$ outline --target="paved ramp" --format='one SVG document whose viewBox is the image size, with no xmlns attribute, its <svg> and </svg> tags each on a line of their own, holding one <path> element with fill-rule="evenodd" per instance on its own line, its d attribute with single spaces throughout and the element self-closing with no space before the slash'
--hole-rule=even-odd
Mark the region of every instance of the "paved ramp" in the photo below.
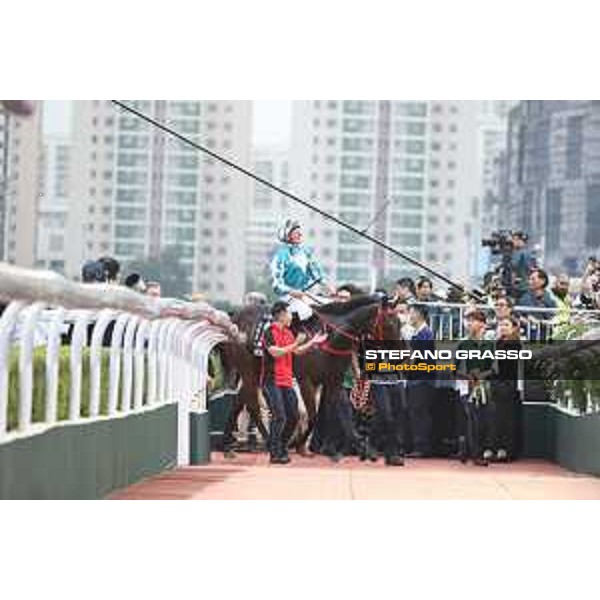
<svg viewBox="0 0 600 600">
<path fill-rule="evenodd" d="M 600 478 L 574 474 L 548 462 L 527 460 L 508 465 L 494 465 L 484 468 L 441 459 L 409 460 L 405 467 L 385 467 L 381 461 L 377 464 L 362 463 L 355 458 L 348 458 L 335 465 L 323 457 L 303 458 L 293 455 L 291 464 L 284 466 L 269 465 L 265 454 L 242 454 L 235 460 L 227 460 L 214 452 L 211 465 L 176 469 L 139 483 L 112 495 L 114 499 L 358 499 L 492 499 L 600 499 Z"/>
</svg>

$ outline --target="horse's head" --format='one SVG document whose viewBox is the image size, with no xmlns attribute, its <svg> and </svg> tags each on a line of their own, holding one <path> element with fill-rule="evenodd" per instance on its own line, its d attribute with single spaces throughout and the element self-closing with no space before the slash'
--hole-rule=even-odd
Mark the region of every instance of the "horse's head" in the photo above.
<svg viewBox="0 0 600 600">
<path fill-rule="evenodd" d="M 348 348 L 366 336 L 374 337 L 378 339 L 399 339 L 399 329 L 398 320 L 393 311 L 388 305 L 387 299 L 379 294 L 358 296 L 346 302 L 337 302 L 318 307 L 315 309 L 321 320 L 330 330 L 329 343 L 339 347 Z"/>
</svg>

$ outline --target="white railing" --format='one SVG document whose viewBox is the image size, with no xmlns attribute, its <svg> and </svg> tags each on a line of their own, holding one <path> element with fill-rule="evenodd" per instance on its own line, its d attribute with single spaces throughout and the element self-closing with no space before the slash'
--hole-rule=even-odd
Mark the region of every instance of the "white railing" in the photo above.
<svg viewBox="0 0 600 600">
<path fill-rule="evenodd" d="M 169 299 L 155 299 L 115 286 L 77 284 L 52 273 L 26 270 L 0 263 L 0 299 L 8 303 L 0 320 L 0 444 L 21 436 L 33 435 L 57 424 L 116 418 L 152 409 L 168 403 L 178 403 L 178 463 L 189 463 L 189 413 L 191 409 L 206 410 L 206 396 L 208 357 L 213 346 L 228 339 L 241 340 L 237 328 L 224 313 L 205 303 L 190 303 Z M 43 363 L 43 400 L 38 389 L 42 378 L 34 376 L 34 369 Z M 63 377 L 70 377 L 70 389 L 59 394 L 59 383 Z M 84 368 L 89 372 L 88 378 L 84 381 Z M 106 335 L 110 326 L 113 334 Z"/>
<path fill-rule="evenodd" d="M 542 341 L 551 339 L 554 335 L 557 327 L 562 327 L 567 324 L 574 324 L 578 323 L 591 326 L 600 326 L 600 311 L 572 308 L 567 310 L 563 309 L 513 306 L 513 314 L 521 320 L 521 331 L 523 340 L 532 341 Z M 477 305 L 440 302 L 420 303 L 428 309 L 430 326 L 438 340 L 453 340 L 465 338 L 466 330 L 464 326 L 466 313 L 474 308 L 482 310 L 488 318 L 494 316 L 494 307 L 487 304 Z"/>
</svg>

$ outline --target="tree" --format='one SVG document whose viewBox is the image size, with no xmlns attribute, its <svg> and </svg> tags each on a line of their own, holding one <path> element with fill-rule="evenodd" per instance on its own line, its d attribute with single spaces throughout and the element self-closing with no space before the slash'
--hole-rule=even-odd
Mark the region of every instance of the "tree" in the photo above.
<svg viewBox="0 0 600 600">
<path fill-rule="evenodd" d="M 136 259 L 127 265 L 128 271 L 138 273 L 147 281 L 156 281 L 161 284 L 162 296 L 169 297 L 179 298 L 191 292 L 191 283 L 190 274 L 185 266 L 182 262 L 182 257 L 180 249 L 176 246 L 169 246 L 164 248 L 158 258 L 148 257 Z"/>
</svg>

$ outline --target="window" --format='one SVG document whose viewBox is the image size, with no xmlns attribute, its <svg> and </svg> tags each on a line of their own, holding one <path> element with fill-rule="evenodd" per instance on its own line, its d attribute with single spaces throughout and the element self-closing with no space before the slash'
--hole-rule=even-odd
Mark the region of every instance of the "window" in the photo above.
<svg viewBox="0 0 600 600">
<path fill-rule="evenodd" d="M 420 177 L 400 177 L 398 178 L 394 178 L 394 187 L 397 189 L 413 191 L 423 190 L 424 186 L 424 179 Z"/>
<path fill-rule="evenodd" d="M 374 146 L 373 140 L 370 138 L 354 138 L 346 137 L 342 139 L 342 148 L 344 151 L 359 152 L 369 152 L 373 150 Z"/>
<path fill-rule="evenodd" d="M 414 209 L 421 209 L 423 206 L 423 198 L 419 196 L 393 196 L 394 206 L 399 208 Z"/>
<path fill-rule="evenodd" d="M 146 199 L 144 190 L 137 190 L 121 188 L 117 190 L 116 199 L 118 203 L 145 203 Z"/>
<path fill-rule="evenodd" d="M 168 179 L 169 183 L 179 187 L 196 187 L 198 183 L 198 179 L 196 173 L 170 173 Z"/>
<path fill-rule="evenodd" d="M 146 212 L 145 208 L 124 206 L 118 206 L 116 209 L 116 220 L 126 220 L 141 221 L 145 220 L 146 216 Z"/>
<path fill-rule="evenodd" d="M 392 233 L 391 238 L 393 244 L 397 244 L 401 246 L 412 247 L 420 247 L 422 239 L 420 234 L 412 233 Z"/>
<path fill-rule="evenodd" d="M 418 121 L 410 122 L 412 121 L 406 122 L 401 121 L 396 123 L 395 128 L 395 133 L 400 135 L 415 136 L 424 136 L 425 132 L 425 123 Z"/>
<path fill-rule="evenodd" d="M 372 101 L 343 101 L 343 111 L 348 114 L 372 114 L 374 110 L 375 103 Z"/>
<path fill-rule="evenodd" d="M 118 136 L 118 143 L 121 148 L 147 148 L 149 144 L 148 138 L 147 136 L 129 135 L 123 134 Z"/>
<path fill-rule="evenodd" d="M 117 180 L 119 184 L 132 185 L 145 185 L 147 181 L 147 173 L 144 171 L 137 172 L 131 171 L 124 171 L 118 170 Z"/>
<path fill-rule="evenodd" d="M 345 118 L 342 122 L 342 128 L 343 132 L 348 133 L 370 133 L 374 131 L 374 121 L 371 119 L 365 119 Z"/>
<path fill-rule="evenodd" d="M 392 213 L 391 219 L 391 223 L 393 227 L 400 228 L 420 228 L 422 225 L 422 216 L 418 214 L 404 213 Z"/>
<path fill-rule="evenodd" d="M 116 225 L 115 230 L 115 237 L 128 239 L 133 238 L 139 238 L 144 236 L 144 227 L 140 225 Z"/>
<path fill-rule="evenodd" d="M 340 181 L 342 188 L 368 188 L 370 185 L 370 177 L 363 175 L 351 175 L 343 174 Z"/>
<path fill-rule="evenodd" d="M 350 170 L 369 170 L 372 166 L 372 159 L 368 158 L 353 156 L 342 156 L 342 168 Z M 335 160 L 335 157 L 332 158 Z"/>
<path fill-rule="evenodd" d="M 426 115 L 427 111 L 427 107 L 426 103 L 420 102 L 397 102 L 396 105 L 396 109 L 398 114 L 403 116 L 422 117 Z"/>
<path fill-rule="evenodd" d="M 579 179 L 581 175 L 583 140 L 583 118 L 579 116 L 575 117 L 570 117 L 567 122 L 566 164 L 566 177 L 568 180 Z"/>
</svg>

